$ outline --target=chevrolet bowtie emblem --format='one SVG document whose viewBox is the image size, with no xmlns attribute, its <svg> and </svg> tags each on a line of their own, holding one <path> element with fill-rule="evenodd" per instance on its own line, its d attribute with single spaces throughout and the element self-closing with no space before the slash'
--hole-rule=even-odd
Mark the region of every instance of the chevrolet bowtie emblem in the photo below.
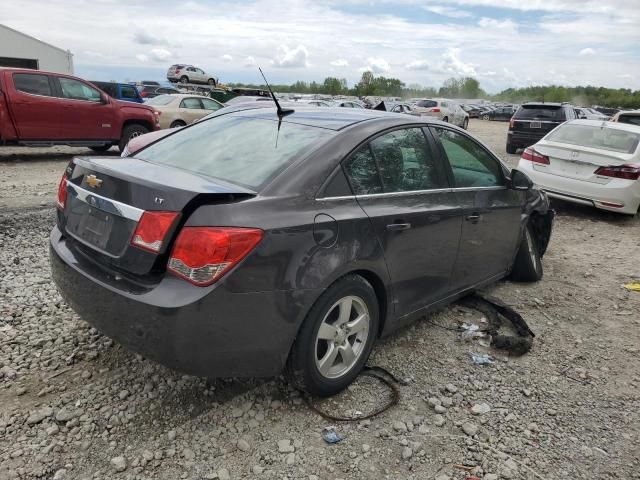
<svg viewBox="0 0 640 480">
<path fill-rule="evenodd" d="M 92 174 L 93 175 L 89 175 L 85 178 L 87 185 L 88 185 L 93 188 L 98 188 L 102 185 L 103 181 Z"/>
</svg>

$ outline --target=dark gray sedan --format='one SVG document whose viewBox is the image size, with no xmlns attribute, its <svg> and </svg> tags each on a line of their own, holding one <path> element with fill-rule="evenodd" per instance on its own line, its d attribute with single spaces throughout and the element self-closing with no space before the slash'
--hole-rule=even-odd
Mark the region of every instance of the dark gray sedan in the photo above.
<svg viewBox="0 0 640 480">
<path fill-rule="evenodd" d="M 50 239 L 53 276 L 62 294 L 83 319 L 128 348 L 175 369 L 201 376 L 271 376 L 285 370 L 295 384 L 314 394 L 331 395 L 346 387 L 364 366 L 376 339 L 474 290 L 509 275 L 519 281 L 536 281 L 542 277 L 542 258 L 550 236 L 553 214 L 545 197 L 522 172 L 510 171 L 488 148 L 461 129 L 434 119 L 359 109 L 301 108 L 279 120 L 274 108 L 227 109 L 154 142 L 127 158 L 76 157 L 68 166 L 59 186 L 57 220 Z"/>
</svg>

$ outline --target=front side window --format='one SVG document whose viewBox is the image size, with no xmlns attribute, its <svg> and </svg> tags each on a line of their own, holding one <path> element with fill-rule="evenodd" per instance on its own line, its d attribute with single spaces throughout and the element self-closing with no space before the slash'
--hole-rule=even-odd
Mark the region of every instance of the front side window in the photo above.
<svg viewBox="0 0 640 480">
<path fill-rule="evenodd" d="M 371 141 L 371 149 L 379 168 L 384 190 L 384 192 L 400 192 L 444 188 L 448 187 L 447 183 L 434 158 L 421 128 L 408 128 L 393 131 L 378 137 Z"/>
<path fill-rule="evenodd" d="M 278 133 L 278 120 L 250 118 L 231 115 L 223 115 L 193 124 L 155 143 L 135 154 L 135 157 L 156 164 L 161 164 L 256 189 L 267 183 L 290 164 L 304 155 L 315 143 L 323 141 L 335 133 L 330 130 L 285 122 L 281 125 Z"/>
<path fill-rule="evenodd" d="M 49 82 L 48 76 L 40 74 L 19 74 L 17 73 L 13 75 L 13 79 L 15 87 L 18 91 L 35 95 L 48 96 L 53 96 Z"/>
<path fill-rule="evenodd" d="M 62 91 L 62 97 L 70 99 L 97 102 L 101 102 L 101 96 L 99 91 L 94 88 L 90 87 L 82 82 L 72 79 L 60 77 L 59 80 Z"/>
<path fill-rule="evenodd" d="M 200 99 L 200 100 L 206 110 L 216 111 L 223 107 L 222 105 L 215 101 L 205 98 Z"/>
<path fill-rule="evenodd" d="M 451 167 L 455 183 L 455 187 L 459 188 L 478 187 L 504 186 L 504 177 L 502 169 L 498 161 L 494 158 L 478 143 L 465 135 L 447 129 L 432 127 L 435 137 L 439 139 Z"/>
</svg>

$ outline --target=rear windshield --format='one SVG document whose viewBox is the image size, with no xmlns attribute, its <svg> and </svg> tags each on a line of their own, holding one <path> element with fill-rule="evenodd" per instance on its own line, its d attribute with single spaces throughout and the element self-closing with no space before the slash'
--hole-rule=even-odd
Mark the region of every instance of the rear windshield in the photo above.
<svg viewBox="0 0 640 480">
<path fill-rule="evenodd" d="M 193 125 L 175 133 L 139 152 L 135 157 L 154 163 L 174 167 L 256 189 L 265 184 L 303 154 L 305 150 L 314 143 L 333 134 L 330 130 L 283 122 L 278 133 L 278 122 L 274 115 L 274 120 L 250 118 L 240 116 L 222 115 Z"/>
<path fill-rule="evenodd" d="M 437 106 L 437 102 L 432 100 L 422 100 L 417 102 L 417 106 L 425 108 L 430 108 L 435 107 Z"/>
<path fill-rule="evenodd" d="M 159 96 L 151 98 L 145 102 L 146 104 L 151 105 L 162 106 L 167 105 L 177 98 L 169 95 L 159 95 Z"/>
<path fill-rule="evenodd" d="M 640 141 L 640 133 L 631 132 L 612 128 L 597 126 L 574 124 L 565 124 L 558 127 L 546 137 L 546 140 L 556 142 L 582 146 L 617 152 L 630 154 L 635 152 Z"/>
<path fill-rule="evenodd" d="M 523 105 L 516 114 L 515 118 L 523 120 L 535 120 L 558 121 L 565 121 L 566 119 L 563 109 L 559 106 Z"/>
<path fill-rule="evenodd" d="M 626 114 L 628 115 L 621 114 L 618 119 L 618 123 L 623 123 L 636 125 L 640 125 L 640 114 Z"/>
</svg>

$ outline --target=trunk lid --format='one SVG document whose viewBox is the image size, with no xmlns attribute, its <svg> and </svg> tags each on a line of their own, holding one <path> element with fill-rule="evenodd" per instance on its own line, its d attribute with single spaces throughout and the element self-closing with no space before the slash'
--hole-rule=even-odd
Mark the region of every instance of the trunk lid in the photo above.
<svg viewBox="0 0 640 480">
<path fill-rule="evenodd" d="M 594 183 L 604 184 L 609 182 L 611 178 L 606 178 L 595 175 L 595 171 L 600 167 L 622 165 L 630 161 L 633 155 L 610 151 L 606 151 L 582 146 L 543 141 L 534 146 L 536 151 L 549 157 L 549 165 L 533 163 L 533 169 L 547 173 Z"/>
<path fill-rule="evenodd" d="M 134 158 L 100 158 L 80 157 L 73 160 L 67 168 L 67 198 L 65 208 L 58 213 L 58 223 L 62 232 L 74 239 L 76 245 L 87 257 L 111 268 L 136 275 L 147 275 L 156 270 L 163 270 L 167 252 L 178 228 L 196 207 L 204 203 L 221 202 L 232 202 L 253 197 L 257 193 L 246 188 L 167 166 L 155 164 Z M 140 219 L 145 211 L 168 211 L 181 213 L 177 223 L 169 233 L 159 254 L 152 253 L 131 245 L 131 240 Z"/>
</svg>

